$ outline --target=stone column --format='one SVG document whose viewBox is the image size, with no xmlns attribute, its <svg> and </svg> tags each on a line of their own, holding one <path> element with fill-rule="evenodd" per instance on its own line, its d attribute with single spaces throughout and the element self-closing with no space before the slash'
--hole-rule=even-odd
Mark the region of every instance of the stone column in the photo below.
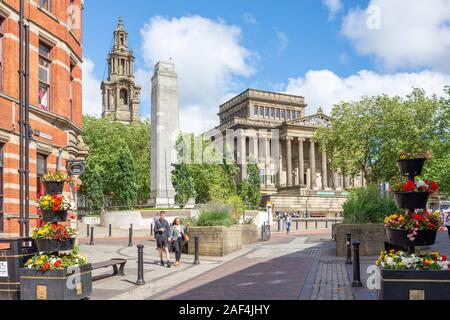
<svg viewBox="0 0 450 320">
<path fill-rule="evenodd" d="M 327 157 L 325 152 L 322 152 L 322 185 L 323 189 L 324 189 L 328 188 L 328 176 L 327 161 Z"/>
<path fill-rule="evenodd" d="M 245 180 L 247 176 L 247 172 L 246 153 L 246 137 L 243 130 L 239 128 L 238 132 L 237 143 L 237 157 L 238 163 L 241 167 L 241 182 Z"/>
<path fill-rule="evenodd" d="M 286 144 L 286 172 L 287 170 L 286 175 L 287 179 L 286 180 L 287 186 L 291 186 L 293 185 L 292 168 L 292 144 L 291 146 L 292 137 L 287 137 L 285 138 Z"/>
<path fill-rule="evenodd" d="M 339 189 L 339 184 L 338 186 L 339 178 L 339 177 L 337 173 L 335 172 L 332 173 L 333 177 L 333 185 L 334 189 Z"/>
<path fill-rule="evenodd" d="M 299 148 L 299 184 L 301 185 L 305 185 L 304 176 L 305 169 L 304 164 L 304 145 L 303 147 L 304 139 L 302 138 L 298 138 Z"/>
<path fill-rule="evenodd" d="M 270 146 L 269 139 L 266 135 L 266 137 L 264 141 L 264 145 L 265 169 L 266 172 L 265 179 L 266 186 L 269 186 L 271 183 L 271 161 Z"/>
<path fill-rule="evenodd" d="M 317 187 L 316 174 L 316 170 L 315 151 L 315 143 L 314 143 L 311 138 L 310 143 L 310 155 L 311 181 L 311 188 L 313 189 Z"/>
</svg>

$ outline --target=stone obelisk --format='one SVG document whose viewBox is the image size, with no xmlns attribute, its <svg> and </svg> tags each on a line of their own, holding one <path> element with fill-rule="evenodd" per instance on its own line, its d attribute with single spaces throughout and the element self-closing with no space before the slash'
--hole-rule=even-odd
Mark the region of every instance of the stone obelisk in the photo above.
<svg viewBox="0 0 450 320">
<path fill-rule="evenodd" d="M 152 161 L 151 184 L 150 205 L 160 208 L 168 208 L 174 205 L 175 192 L 171 180 L 172 164 L 176 163 L 177 157 L 175 146 L 177 138 L 179 134 L 179 113 L 178 90 L 178 80 L 173 62 L 158 62 L 155 67 L 154 74 L 152 78 L 152 108 L 151 112 L 152 134 Z"/>
</svg>

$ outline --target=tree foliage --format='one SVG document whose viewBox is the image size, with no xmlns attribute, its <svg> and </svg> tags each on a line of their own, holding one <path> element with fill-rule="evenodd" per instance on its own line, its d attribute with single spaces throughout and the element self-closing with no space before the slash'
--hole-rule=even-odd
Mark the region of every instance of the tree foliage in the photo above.
<svg viewBox="0 0 450 320">
<path fill-rule="evenodd" d="M 450 90 L 446 88 L 447 97 L 439 98 L 435 96 L 427 97 L 425 91 L 416 88 L 405 99 L 383 95 L 372 97 L 365 97 L 358 101 L 340 103 L 333 108 L 331 126 L 319 128 L 316 133 L 315 140 L 325 147 L 327 153 L 331 156 L 333 169 L 349 175 L 354 176 L 362 172 L 369 183 L 387 181 L 398 175 L 397 160 L 401 151 L 412 152 L 423 150 L 431 150 L 434 154 L 434 159 L 426 165 L 430 168 L 427 173 L 435 176 L 448 177 L 448 172 L 443 168 L 448 161 L 449 100 Z"/>
<path fill-rule="evenodd" d="M 250 161 L 247 168 L 248 172 L 248 177 L 241 185 L 241 196 L 243 200 L 247 206 L 258 207 L 261 201 L 261 192 L 260 188 L 261 184 L 258 165 L 254 161 Z"/>
<path fill-rule="evenodd" d="M 151 128 L 149 120 L 139 121 L 135 121 L 129 125 L 127 125 L 107 119 L 103 119 L 87 116 L 83 116 L 83 137 L 84 141 L 89 147 L 89 151 L 88 162 L 95 167 L 100 175 L 104 194 L 110 197 L 118 192 L 112 173 L 118 170 L 117 161 L 119 155 L 119 151 L 126 146 L 129 150 L 133 161 L 135 176 L 135 184 L 137 191 L 137 198 L 139 203 L 143 203 L 148 199 L 150 192 L 151 158 Z M 83 176 L 83 183 L 88 183 Z"/>
<path fill-rule="evenodd" d="M 104 195 L 102 182 L 101 177 L 99 173 L 94 164 L 92 164 L 88 159 L 85 173 L 83 177 L 83 184 L 81 185 L 80 192 L 86 196 L 87 204 L 91 214 L 100 214 L 103 208 L 104 200 Z"/>
<path fill-rule="evenodd" d="M 113 201 L 115 205 L 120 206 L 127 208 L 132 208 L 137 202 L 137 194 L 136 177 L 133 158 L 129 149 L 127 145 L 119 150 L 118 156 L 116 162 L 116 166 L 117 170 L 111 173 L 115 186 L 115 191 L 112 196 Z"/>
</svg>

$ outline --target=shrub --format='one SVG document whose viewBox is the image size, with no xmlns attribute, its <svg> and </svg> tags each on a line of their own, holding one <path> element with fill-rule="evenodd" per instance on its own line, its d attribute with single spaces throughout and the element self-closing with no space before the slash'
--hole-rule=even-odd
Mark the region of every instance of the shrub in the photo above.
<svg viewBox="0 0 450 320">
<path fill-rule="evenodd" d="M 232 209 L 230 206 L 223 204 L 209 204 L 204 206 L 201 210 L 200 214 L 196 222 L 196 226 L 223 226 L 230 227 L 235 224 L 232 213 Z"/>
<path fill-rule="evenodd" d="M 344 223 L 353 224 L 383 223 L 385 216 L 386 216 L 398 211 L 392 197 L 382 198 L 377 186 L 372 185 L 362 188 L 358 188 L 351 191 L 348 200 L 343 204 L 344 216 Z"/>
</svg>

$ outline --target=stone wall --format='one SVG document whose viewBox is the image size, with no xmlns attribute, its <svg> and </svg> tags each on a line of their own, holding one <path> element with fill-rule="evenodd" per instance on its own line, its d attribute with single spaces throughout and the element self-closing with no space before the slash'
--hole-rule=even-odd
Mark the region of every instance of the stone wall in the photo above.
<svg viewBox="0 0 450 320">
<path fill-rule="evenodd" d="M 218 226 L 219 227 L 193 227 L 189 228 L 189 232 L 190 240 L 188 244 L 188 254 L 194 254 L 194 238 L 199 237 L 199 254 L 206 256 L 224 256 L 242 248 L 242 240 L 243 228 L 240 226 L 234 226 L 230 228 Z"/>
<path fill-rule="evenodd" d="M 356 240 L 361 241 L 360 250 L 360 255 L 363 256 L 377 255 L 384 250 L 385 244 L 387 240 L 385 229 L 383 224 L 338 224 L 336 227 L 336 243 L 337 255 L 341 257 L 346 256 L 346 233 L 352 233 L 352 242 Z"/>
<path fill-rule="evenodd" d="M 241 231 L 241 235 L 242 245 L 247 245 L 256 243 L 258 240 L 258 229 L 256 225 L 240 225 Z"/>
</svg>

